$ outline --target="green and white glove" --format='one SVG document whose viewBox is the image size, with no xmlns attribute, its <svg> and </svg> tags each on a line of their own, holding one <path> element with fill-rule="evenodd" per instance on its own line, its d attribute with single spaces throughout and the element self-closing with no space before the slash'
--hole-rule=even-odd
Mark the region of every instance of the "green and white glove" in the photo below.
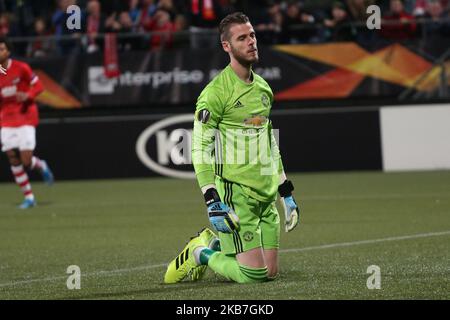
<svg viewBox="0 0 450 320">
<path fill-rule="evenodd" d="M 295 200 L 292 195 L 292 192 L 294 189 L 292 182 L 288 180 L 286 180 L 278 187 L 278 191 L 280 195 L 280 199 L 285 215 L 285 232 L 289 232 L 293 230 L 297 225 L 299 221 L 299 208 Z"/>
</svg>

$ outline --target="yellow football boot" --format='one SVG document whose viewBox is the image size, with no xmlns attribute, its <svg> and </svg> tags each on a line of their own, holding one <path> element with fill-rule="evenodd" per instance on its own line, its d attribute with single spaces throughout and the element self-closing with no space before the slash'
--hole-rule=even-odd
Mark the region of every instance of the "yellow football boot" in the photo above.
<svg viewBox="0 0 450 320">
<path fill-rule="evenodd" d="M 207 266 L 199 265 L 196 262 L 193 253 L 196 248 L 201 246 L 208 247 L 217 237 L 209 228 L 205 228 L 195 237 L 191 238 L 191 239 L 177 257 L 169 263 L 164 279 L 164 282 L 168 284 L 175 283 L 182 281 L 186 276 L 191 275 L 191 279 L 195 281 L 201 278 L 206 270 Z"/>
</svg>

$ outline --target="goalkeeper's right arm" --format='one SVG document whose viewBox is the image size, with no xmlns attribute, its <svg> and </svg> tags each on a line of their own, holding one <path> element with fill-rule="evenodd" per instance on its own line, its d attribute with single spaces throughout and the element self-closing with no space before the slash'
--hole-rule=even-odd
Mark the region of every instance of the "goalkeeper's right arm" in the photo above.
<svg viewBox="0 0 450 320">
<path fill-rule="evenodd" d="M 195 172 L 200 188 L 209 185 L 215 185 L 215 174 L 213 168 L 214 163 L 213 158 L 215 134 L 216 130 L 213 124 L 204 123 L 198 118 L 202 116 L 198 110 L 195 115 L 194 125 L 192 139 L 192 159 Z M 200 110 L 200 112 L 204 112 L 206 110 Z"/>
<path fill-rule="evenodd" d="M 222 88 L 208 85 L 201 93 L 197 102 L 194 122 L 194 126 L 192 138 L 192 158 L 195 171 L 198 182 L 204 196 L 208 211 L 208 217 L 213 227 L 218 231 L 226 233 L 230 233 L 239 228 L 239 220 L 235 213 L 224 203 L 221 200 L 216 188 L 215 183 L 214 161 L 213 160 L 215 139 L 224 108 Z"/>
<path fill-rule="evenodd" d="M 202 92 L 199 97 L 196 106 L 193 129 L 192 144 L 192 159 L 196 175 L 200 188 L 210 184 L 215 184 L 215 174 L 213 168 L 213 160 L 212 156 L 214 151 L 214 144 L 216 132 L 222 117 L 223 106 L 218 89 L 208 85 Z"/>
<path fill-rule="evenodd" d="M 215 174 L 213 170 L 213 163 L 212 156 L 214 148 L 214 138 L 216 130 L 213 126 L 202 122 L 202 117 L 206 115 L 196 113 L 196 118 L 194 124 L 192 151 L 192 157 L 197 179 L 205 199 L 209 219 L 211 224 L 217 232 L 230 233 L 239 228 L 239 219 L 235 213 L 226 204 L 222 202 L 215 186 Z"/>
</svg>

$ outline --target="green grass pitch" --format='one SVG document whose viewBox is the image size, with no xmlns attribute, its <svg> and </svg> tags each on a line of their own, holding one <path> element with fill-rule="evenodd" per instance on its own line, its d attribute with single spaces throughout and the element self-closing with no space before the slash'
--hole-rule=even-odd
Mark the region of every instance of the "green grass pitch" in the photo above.
<svg viewBox="0 0 450 320">
<path fill-rule="evenodd" d="M 166 265 L 183 247 L 189 237 L 208 224 L 203 200 L 195 181 L 164 179 L 145 179 L 57 182 L 51 189 L 38 182 L 33 183 L 39 206 L 27 212 L 15 208 L 22 198 L 14 183 L 0 183 L 0 299 L 268 299 L 450 299 L 450 171 L 436 172 L 398 173 L 366 172 L 301 174 L 289 175 L 296 187 L 295 196 L 301 207 L 301 225 L 288 235 L 282 232 L 280 257 L 281 275 L 276 281 L 254 285 L 241 285 L 228 282 L 208 269 L 203 281 L 195 282 L 185 281 L 175 285 L 164 285 L 162 281 Z M 67 268 L 72 264 L 81 268 L 81 290 L 67 290 Z M 371 265 L 379 265 L 381 274 L 381 289 L 369 290 L 366 285 L 369 275 L 366 269 Z"/>
</svg>

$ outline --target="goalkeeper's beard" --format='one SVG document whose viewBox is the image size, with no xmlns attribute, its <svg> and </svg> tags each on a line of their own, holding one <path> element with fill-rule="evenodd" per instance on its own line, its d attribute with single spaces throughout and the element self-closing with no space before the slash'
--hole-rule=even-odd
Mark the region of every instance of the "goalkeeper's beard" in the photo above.
<svg viewBox="0 0 450 320">
<path fill-rule="evenodd" d="M 235 60 L 241 65 L 247 68 L 249 68 L 253 65 L 252 64 L 259 62 L 259 58 L 258 54 L 253 58 L 248 59 L 241 53 L 230 43 L 231 52 Z"/>
</svg>

